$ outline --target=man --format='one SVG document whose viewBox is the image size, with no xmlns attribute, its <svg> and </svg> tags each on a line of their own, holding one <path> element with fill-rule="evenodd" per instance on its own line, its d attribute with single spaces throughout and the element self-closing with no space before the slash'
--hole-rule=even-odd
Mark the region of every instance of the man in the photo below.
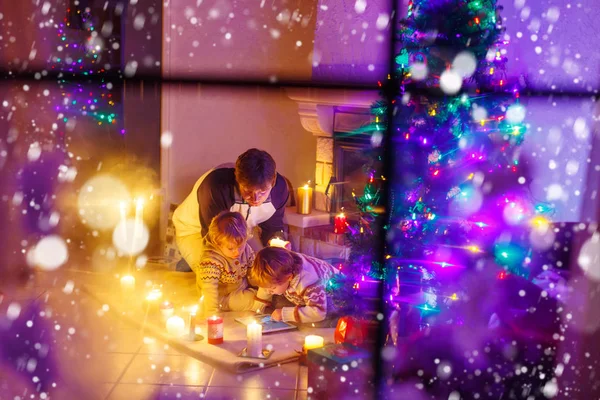
<svg viewBox="0 0 600 400">
<path fill-rule="evenodd" d="M 178 270 L 190 271 L 199 262 L 202 252 L 202 238 L 206 233 L 213 217 L 225 210 L 240 212 L 244 217 L 251 233 L 260 227 L 260 237 L 248 242 L 257 250 L 263 246 L 278 232 L 283 231 L 283 217 L 289 193 L 286 181 L 276 170 L 275 161 L 267 152 L 253 148 L 248 150 L 238 157 L 234 168 L 218 167 L 205 173 L 195 184 L 191 192 L 175 211 L 173 217 L 176 234 L 176 242 L 180 252 L 188 266 L 178 265 Z"/>
</svg>

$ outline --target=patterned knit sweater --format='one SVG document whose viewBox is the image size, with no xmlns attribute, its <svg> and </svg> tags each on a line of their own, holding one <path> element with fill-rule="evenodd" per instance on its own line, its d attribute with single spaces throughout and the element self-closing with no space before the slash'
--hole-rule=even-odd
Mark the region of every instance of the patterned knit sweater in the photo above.
<svg viewBox="0 0 600 400">
<path fill-rule="evenodd" d="M 241 286 L 247 286 L 246 275 L 254 260 L 254 252 L 251 247 L 247 244 L 240 256 L 236 259 L 228 258 L 211 242 L 205 237 L 203 243 L 203 253 L 197 271 L 195 271 L 198 286 L 204 299 L 204 307 L 205 315 L 212 315 L 220 311 L 219 305 L 221 298 L 236 290 Z"/>
<path fill-rule="evenodd" d="M 325 319 L 327 315 L 327 298 L 325 289 L 328 281 L 334 274 L 339 273 L 333 266 L 320 259 L 302 254 L 298 253 L 296 254 L 302 258 L 302 269 L 299 274 L 293 277 L 284 295 L 287 299 L 296 305 L 295 307 L 282 307 L 282 317 L 283 321 L 301 323 L 319 322 Z M 259 288 L 255 301 L 254 308 L 258 312 L 262 312 L 266 306 L 270 304 L 272 297 L 264 288 Z"/>
</svg>

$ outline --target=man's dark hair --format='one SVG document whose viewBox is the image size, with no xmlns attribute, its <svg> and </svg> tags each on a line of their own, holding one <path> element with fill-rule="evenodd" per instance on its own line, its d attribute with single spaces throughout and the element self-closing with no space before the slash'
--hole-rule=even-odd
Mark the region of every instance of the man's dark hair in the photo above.
<svg viewBox="0 0 600 400">
<path fill-rule="evenodd" d="M 264 188 L 270 184 L 274 186 L 276 177 L 276 163 L 270 154 L 265 151 L 253 148 L 240 155 L 237 160 L 235 166 L 235 177 L 238 184 L 245 187 Z"/>
</svg>

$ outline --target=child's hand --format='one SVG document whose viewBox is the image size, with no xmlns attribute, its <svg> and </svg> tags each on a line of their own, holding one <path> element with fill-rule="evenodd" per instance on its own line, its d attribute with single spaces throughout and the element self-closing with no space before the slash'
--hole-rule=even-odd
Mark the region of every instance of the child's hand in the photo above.
<svg viewBox="0 0 600 400">
<path fill-rule="evenodd" d="M 282 309 L 280 308 L 275 310 L 274 310 L 272 314 L 271 315 L 271 319 L 274 321 L 281 321 L 282 319 Z"/>
</svg>

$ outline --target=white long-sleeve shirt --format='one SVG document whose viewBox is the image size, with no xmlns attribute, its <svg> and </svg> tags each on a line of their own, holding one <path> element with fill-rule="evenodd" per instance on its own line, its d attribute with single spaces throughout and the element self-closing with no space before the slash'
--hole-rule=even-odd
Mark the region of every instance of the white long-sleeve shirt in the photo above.
<svg viewBox="0 0 600 400">
<path fill-rule="evenodd" d="M 293 277 L 284 295 L 287 299 L 295 305 L 294 307 L 282 307 L 282 320 L 288 322 L 304 323 L 317 322 L 324 320 L 327 315 L 327 305 L 326 286 L 330 278 L 339 271 L 331 265 L 324 261 L 307 255 L 297 253 L 302 259 L 302 268 L 298 275 Z M 259 288 L 255 301 L 254 308 L 259 312 L 264 311 L 264 308 L 271 303 L 272 297 L 265 288 Z"/>
</svg>

